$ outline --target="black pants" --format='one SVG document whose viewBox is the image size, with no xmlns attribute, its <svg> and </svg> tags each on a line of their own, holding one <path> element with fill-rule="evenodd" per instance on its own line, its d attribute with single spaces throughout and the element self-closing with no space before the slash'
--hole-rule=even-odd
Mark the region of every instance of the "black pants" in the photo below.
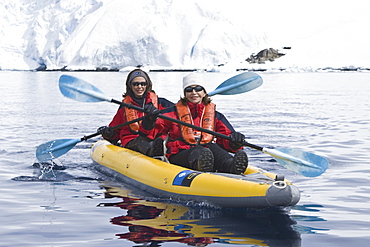
<svg viewBox="0 0 370 247">
<path fill-rule="evenodd" d="M 217 144 L 213 143 L 204 146 L 198 145 L 186 150 L 182 150 L 178 153 L 170 156 L 169 161 L 174 164 L 187 168 L 194 169 L 196 163 L 203 148 L 208 148 L 212 151 L 214 158 L 214 171 L 225 172 L 230 172 L 233 159 L 233 156 L 231 155 Z"/>
<path fill-rule="evenodd" d="M 140 136 L 139 136 L 127 143 L 125 147 L 131 150 L 139 152 L 146 155 L 151 147 L 152 145 L 152 143 L 144 140 L 145 139 Z"/>
</svg>

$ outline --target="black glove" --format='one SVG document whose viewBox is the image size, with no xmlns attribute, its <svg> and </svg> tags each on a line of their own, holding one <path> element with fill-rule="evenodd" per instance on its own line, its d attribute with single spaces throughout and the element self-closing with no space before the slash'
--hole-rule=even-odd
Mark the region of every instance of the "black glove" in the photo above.
<svg viewBox="0 0 370 247">
<path fill-rule="evenodd" d="M 147 104 L 149 105 L 145 105 L 144 109 L 145 115 L 142 122 L 142 127 L 147 130 L 152 130 L 154 127 L 159 114 L 160 114 L 160 111 L 151 104 Z"/>
<path fill-rule="evenodd" d="M 242 143 L 244 142 L 245 137 L 242 133 L 238 132 L 234 132 L 230 134 L 230 138 L 231 138 L 229 145 L 231 149 L 236 150 L 240 149 L 243 145 Z"/>
<path fill-rule="evenodd" d="M 155 106 L 151 104 L 148 104 L 144 106 L 145 118 L 146 118 L 151 121 L 154 122 L 155 122 L 158 117 L 158 116 L 160 113 L 160 112 Z"/>
<path fill-rule="evenodd" d="M 115 132 L 110 129 L 110 127 L 106 126 L 102 126 L 97 129 L 97 132 L 103 136 L 103 138 L 108 139 L 113 139 L 115 135 Z"/>
</svg>

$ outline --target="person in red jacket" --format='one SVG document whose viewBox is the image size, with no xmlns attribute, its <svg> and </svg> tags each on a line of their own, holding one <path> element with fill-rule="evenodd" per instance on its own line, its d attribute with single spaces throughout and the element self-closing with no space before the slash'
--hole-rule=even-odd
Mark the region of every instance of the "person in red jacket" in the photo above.
<svg viewBox="0 0 370 247">
<path fill-rule="evenodd" d="M 230 137 L 232 142 L 221 138 L 216 138 L 212 135 L 192 129 L 192 128 L 159 118 L 156 120 L 158 113 L 153 111 L 145 117 L 144 117 L 140 132 L 149 136 L 164 134 L 168 134 L 168 139 L 166 144 L 167 150 L 167 157 L 171 163 L 185 167 L 206 172 L 216 171 L 237 174 L 245 173 L 248 163 L 248 158 L 246 153 L 242 148 L 242 144 L 245 138 L 243 134 L 236 132 L 224 115 L 217 111 L 215 105 L 208 96 L 204 86 L 204 79 L 202 75 L 198 73 L 193 73 L 183 78 L 183 83 L 184 97 L 175 105 L 162 112 L 163 115 L 213 131 L 221 133 Z M 236 153 L 233 157 L 229 152 Z"/>
<path fill-rule="evenodd" d="M 107 128 L 107 126 L 101 126 L 98 130 L 104 138 L 113 143 L 116 144 L 120 141 L 122 146 L 149 156 L 164 156 L 163 140 L 167 137 L 160 135 L 140 137 L 139 130 L 141 123 L 141 121 L 133 123 L 129 125 L 113 131 L 108 127 L 113 127 L 141 117 L 145 114 L 135 110 L 120 106 L 117 112 Z M 145 109 L 157 110 L 157 109 L 161 110 L 174 104 L 173 103 L 163 98 L 159 98 L 152 89 L 152 83 L 150 78 L 146 72 L 139 69 L 135 69 L 128 74 L 126 81 L 126 93 L 123 94 L 123 102 L 129 104 L 141 107 Z"/>
</svg>

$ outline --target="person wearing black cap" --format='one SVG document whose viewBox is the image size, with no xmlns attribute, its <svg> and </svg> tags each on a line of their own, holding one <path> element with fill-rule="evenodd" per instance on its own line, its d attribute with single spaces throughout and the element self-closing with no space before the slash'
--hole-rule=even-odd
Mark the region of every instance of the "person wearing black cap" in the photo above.
<svg viewBox="0 0 370 247">
<path fill-rule="evenodd" d="M 98 129 L 98 132 L 102 134 L 103 138 L 115 144 L 117 144 L 119 140 L 122 146 L 149 156 L 151 157 L 164 155 L 163 141 L 167 137 L 160 134 L 153 136 L 146 136 L 142 137 L 139 130 L 141 123 L 141 121 L 133 123 L 129 125 L 113 131 L 110 128 L 141 117 L 145 114 L 135 110 L 120 106 L 116 114 L 109 125 L 110 126 L 103 126 Z M 139 69 L 135 69 L 128 74 L 126 81 L 126 91 L 123 95 L 123 102 L 129 104 L 141 107 L 150 112 L 159 111 L 174 104 L 164 98 L 159 98 L 154 92 L 152 88 L 152 81 L 146 72 Z"/>
</svg>

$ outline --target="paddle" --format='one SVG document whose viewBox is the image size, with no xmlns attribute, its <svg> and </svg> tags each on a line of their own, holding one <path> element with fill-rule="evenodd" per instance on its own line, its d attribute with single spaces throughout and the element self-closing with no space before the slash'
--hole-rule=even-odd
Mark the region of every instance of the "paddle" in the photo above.
<svg viewBox="0 0 370 247">
<path fill-rule="evenodd" d="M 62 75 L 60 78 L 59 83 L 60 90 L 62 94 L 69 98 L 84 102 L 95 102 L 106 101 L 120 104 L 120 101 L 109 99 L 96 87 L 78 78 L 66 75 Z M 213 91 L 209 95 L 214 95 L 218 94 L 223 95 L 227 95 L 238 94 L 250 91 L 262 85 L 262 79 L 258 74 L 250 72 L 246 72 L 228 79 L 221 84 Z M 97 131 L 96 133 L 77 139 L 64 139 L 54 140 L 43 144 L 37 147 L 36 154 L 37 159 L 41 162 L 45 162 L 56 158 L 66 153 L 78 143 L 94 137 L 101 134 Z M 118 129 L 135 122 L 142 120 L 142 117 L 111 128 L 111 130 Z M 129 104 L 125 107 L 131 108 Z"/>
<path fill-rule="evenodd" d="M 279 149 L 271 149 L 258 146 L 245 141 L 241 144 L 260 151 L 270 155 L 276 159 L 278 163 L 282 165 L 288 169 L 307 177 L 315 177 L 320 175 L 325 172 L 328 167 L 328 161 L 324 158 L 315 154 L 294 149 L 289 149 L 285 148 Z M 205 132 L 224 139 L 231 141 L 230 137 L 220 133 L 213 131 L 208 130 L 201 127 L 186 123 L 176 119 L 163 115 L 158 115 L 158 117 L 168 121 L 174 122 L 200 131 Z M 144 111 L 142 108 L 121 102 L 118 102 L 122 105 L 126 107 L 132 108 L 139 111 Z"/>
<path fill-rule="evenodd" d="M 77 144 L 97 136 L 101 134 L 97 131 L 96 133 L 77 139 L 61 139 L 50 141 L 46 143 L 39 145 L 36 150 L 36 155 L 37 159 L 41 162 L 44 162 L 57 158 L 66 153 L 71 149 Z M 141 120 L 145 117 L 141 117 L 136 119 L 135 119 L 113 127 L 110 127 L 110 130 L 115 130 L 131 124 Z"/>
<path fill-rule="evenodd" d="M 306 177 L 315 177 L 321 175 L 328 168 L 328 161 L 323 157 L 310 153 L 299 150 L 287 149 L 270 149 L 258 146 L 244 141 L 243 145 L 263 152 L 270 155 L 276 159 L 278 163 L 291 170 Z M 80 101 L 87 102 L 107 101 L 140 111 L 144 111 L 142 108 L 116 100 L 110 99 L 106 96 L 98 89 L 86 82 L 77 79 L 78 84 L 78 88 L 74 89 L 73 83 L 66 76 L 63 79 L 60 85 L 62 93 L 67 97 Z M 180 120 L 171 118 L 164 115 L 159 115 L 160 118 L 193 128 L 194 129 L 211 134 L 218 137 L 231 141 L 230 137 L 222 134 L 180 121 Z M 67 88 L 65 88 L 65 81 L 69 81 Z M 84 95 L 79 96 L 79 92 Z"/>
<path fill-rule="evenodd" d="M 247 72 L 240 74 L 228 79 L 221 84 L 213 91 L 207 94 L 210 96 L 217 95 L 217 94 L 222 95 L 233 95 L 242 93 L 250 91 L 262 85 L 262 79 L 258 74 L 250 72 Z"/>
</svg>

